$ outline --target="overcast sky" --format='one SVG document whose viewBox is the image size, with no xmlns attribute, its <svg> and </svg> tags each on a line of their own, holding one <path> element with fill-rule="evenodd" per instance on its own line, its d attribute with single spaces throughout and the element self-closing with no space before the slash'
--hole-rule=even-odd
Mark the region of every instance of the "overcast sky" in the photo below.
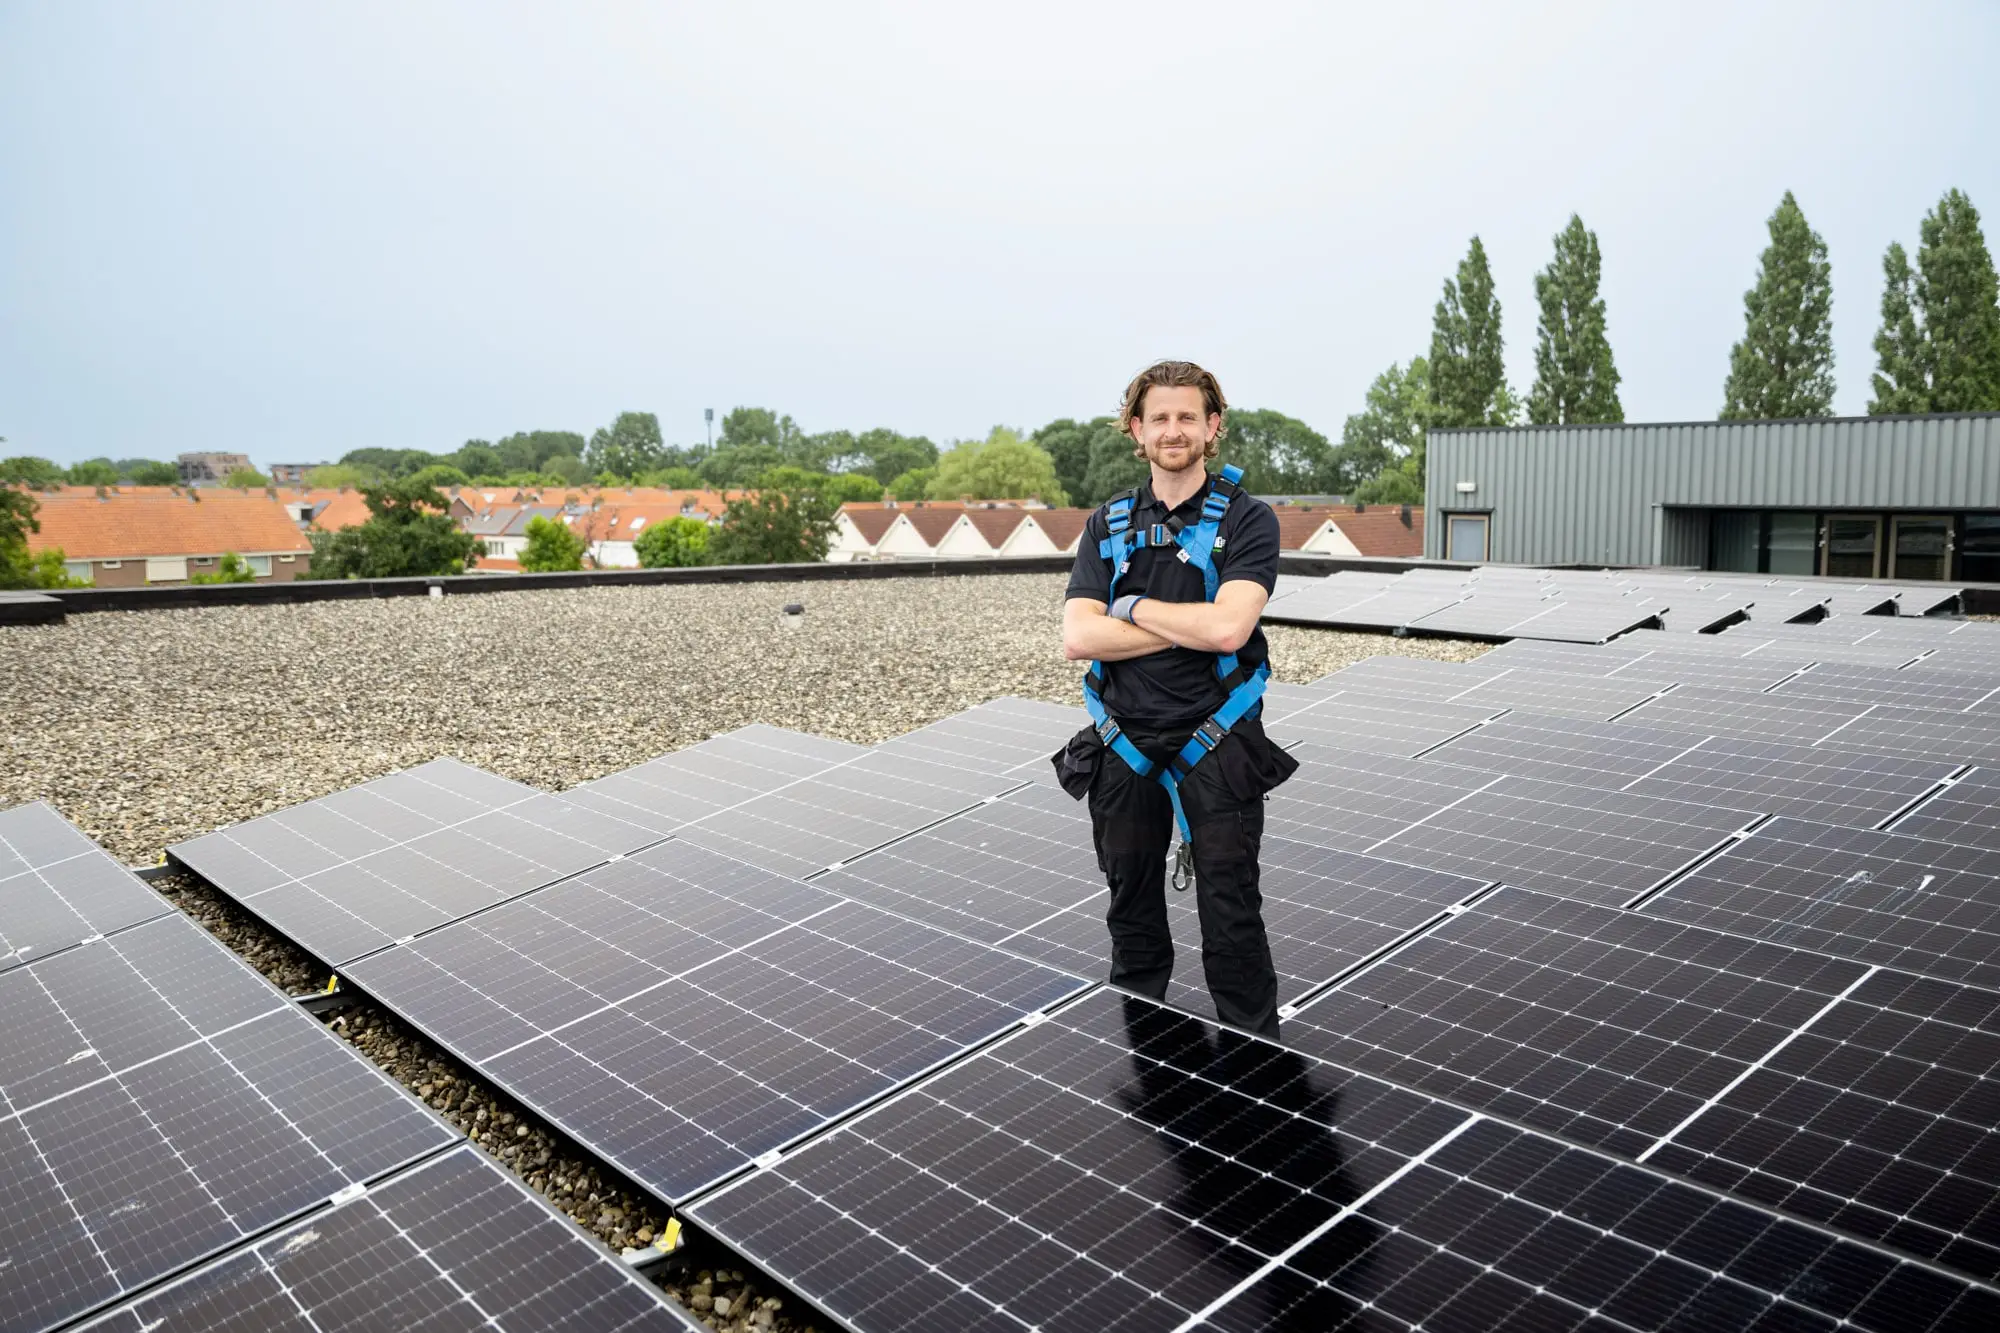
<svg viewBox="0 0 2000 1333">
<path fill-rule="evenodd" d="M 812 431 L 882 425 L 943 440 L 1112 410 L 1128 375 L 1160 355 L 1204 361 L 1237 405 L 1285 410 L 1335 438 L 1375 373 L 1428 347 L 1432 307 L 1474 232 L 1485 238 L 1504 308 L 1510 380 L 1523 392 L 1533 377 L 1533 277 L 1572 210 L 1600 236 L 1609 324 L 1628 420 L 1713 418 L 1770 212 L 1789 187 L 1832 252 L 1839 412 L 1865 412 L 1883 253 L 1955 184 L 1984 209 L 1989 244 L 2000 244 L 2000 2 L 1467 4 L 823 4 L 171 3 L 0 0 L 0 430 L 6 453 L 167 457 L 195 447 L 245 451 L 260 463 L 327 460 L 362 444 L 436 449 L 529 428 L 594 429 L 625 408 L 657 412 L 669 442 L 699 442 L 703 407 L 772 406 Z"/>
</svg>

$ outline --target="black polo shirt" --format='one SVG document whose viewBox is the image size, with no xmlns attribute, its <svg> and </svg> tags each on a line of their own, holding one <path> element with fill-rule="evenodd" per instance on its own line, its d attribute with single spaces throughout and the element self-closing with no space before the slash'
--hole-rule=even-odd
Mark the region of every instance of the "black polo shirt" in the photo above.
<svg viewBox="0 0 2000 1333">
<path fill-rule="evenodd" d="M 1174 647 L 1146 656 L 1104 664 L 1106 686 L 1102 696 L 1108 711 L 1121 720 L 1152 723 L 1199 722 L 1220 707 L 1226 697 L 1217 675 L 1215 654 Z M 1280 549 L 1279 523 L 1268 504 L 1238 491 L 1219 526 L 1215 562 L 1221 584 L 1237 579 L 1255 582 L 1269 592 L 1274 588 Z M 1129 570 L 1117 581 L 1116 596 L 1136 594 L 1173 602 L 1205 602 L 1204 578 L 1198 567 L 1178 559 L 1175 548 L 1147 547 L 1135 553 Z M 1110 603 L 1111 563 L 1098 553 L 1110 529 L 1102 506 L 1089 518 L 1079 544 L 1066 596 Z M 1155 498 L 1150 482 L 1138 490 L 1132 515 L 1133 528 L 1165 521 L 1169 511 Z M 1268 660 L 1268 645 L 1259 625 L 1237 656 L 1246 671 Z M 1198 524 L 1201 507 L 1213 486 L 1213 479 L 1171 512 L 1190 528 Z"/>
</svg>

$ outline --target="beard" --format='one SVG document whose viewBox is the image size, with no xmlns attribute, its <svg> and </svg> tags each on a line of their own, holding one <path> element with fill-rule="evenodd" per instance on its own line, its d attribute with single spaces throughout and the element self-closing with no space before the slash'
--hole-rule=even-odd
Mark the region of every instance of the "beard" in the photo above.
<svg viewBox="0 0 2000 1333">
<path fill-rule="evenodd" d="M 1148 462 L 1153 466 L 1169 472 L 1177 472 L 1200 466 L 1205 462 L 1204 449 L 1201 445 L 1192 441 L 1187 441 L 1186 446 L 1176 454 L 1168 452 L 1161 444 L 1149 445 L 1146 450 Z"/>
</svg>

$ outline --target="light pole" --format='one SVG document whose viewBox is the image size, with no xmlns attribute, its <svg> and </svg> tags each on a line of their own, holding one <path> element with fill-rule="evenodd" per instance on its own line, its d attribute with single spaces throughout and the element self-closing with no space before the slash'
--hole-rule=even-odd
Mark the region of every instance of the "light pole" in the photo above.
<svg viewBox="0 0 2000 1333">
<path fill-rule="evenodd" d="M 713 408 L 704 408 L 706 446 L 708 450 L 712 451 L 712 426 L 714 415 Z"/>
</svg>

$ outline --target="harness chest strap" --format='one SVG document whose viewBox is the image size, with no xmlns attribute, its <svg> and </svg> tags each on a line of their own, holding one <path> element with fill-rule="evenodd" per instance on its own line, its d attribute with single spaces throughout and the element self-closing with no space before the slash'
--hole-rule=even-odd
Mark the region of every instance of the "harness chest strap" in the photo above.
<svg viewBox="0 0 2000 1333">
<path fill-rule="evenodd" d="M 1182 843 L 1182 864 L 1176 871 L 1177 887 L 1193 837 L 1179 796 L 1179 784 L 1206 755 L 1214 751 L 1230 731 L 1261 700 L 1268 677 L 1268 663 L 1246 674 L 1234 653 L 1216 655 L 1217 674 L 1228 694 L 1223 705 L 1196 730 L 1182 749 L 1165 765 L 1154 765 L 1125 735 L 1100 698 L 1104 680 L 1103 663 L 1093 662 L 1083 680 L 1084 701 L 1102 742 L 1138 775 L 1154 777 L 1169 793 Z M 1240 487 L 1242 469 L 1226 465 L 1213 481 L 1196 523 L 1191 527 L 1170 516 L 1166 521 L 1134 529 L 1130 523 L 1137 493 L 1129 490 L 1107 502 L 1105 509 L 1109 534 L 1099 545 L 1100 555 L 1112 565 L 1106 601 L 1116 600 L 1116 586 L 1138 549 L 1177 546 L 1176 557 L 1203 573 L 1205 600 L 1213 604 L 1220 584 L 1214 557 L 1220 523 Z"/>
</svg>

